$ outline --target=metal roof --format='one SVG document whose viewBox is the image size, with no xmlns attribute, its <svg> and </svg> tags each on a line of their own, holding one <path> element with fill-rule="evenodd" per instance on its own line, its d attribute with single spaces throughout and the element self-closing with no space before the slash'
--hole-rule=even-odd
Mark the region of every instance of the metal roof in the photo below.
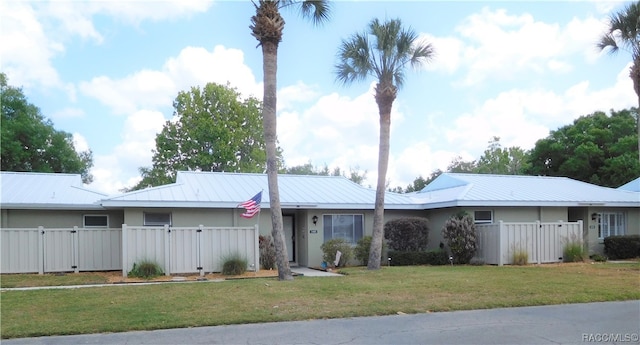
<svg viewBox="0 0 640 345">
<path fill-rule="evenodd" d="M 5 209 L 97 209 L 102 208 L 98 202 L 108 195 L 84 189 L 80 174 L 17 172 L 0 172 L 1 191 L 0 196 L 0 208 Z"/>
<path fill-rule="evenodd" d="M 102 204 L 106 207 L 188 207 L 232 208 L 263 190 L 262 207 L 269 208 L 268 180 L 266 174 L 210 172 L 178 172 L 176 183 L 127 193 L 103 200 Z M 300 208 L 353 209 L 373 209 L 375 201 L 375 190 L 363 187 L 341 176 L 295 175 L 283 174 L 278 176 L 278 182 L 281 207 L 285 209 Z M 385 207 L 389 209 L 419 209 L 420 205 L 413 202 L 412 198 L 402 194 L 387 192 L 385 196 Z"/>
<path fill-rule="evenodd" d="M 632 207 L 640 207 L 640 193 L 598 186 L 564 177 L 476 174 L 444 173 L 420 191 L 411 194 L 423 202 L 426 208 L 433 208 L 457 206 L 586 206 L 590 205 Z"/>
<path fill-rule="evenodd" d="M 639 177 L 634 180 L 627 183 L 617 188 L 620 190 L 623 190 L 636 192 L 640 192 L 640 177 Z"/>
</svg>

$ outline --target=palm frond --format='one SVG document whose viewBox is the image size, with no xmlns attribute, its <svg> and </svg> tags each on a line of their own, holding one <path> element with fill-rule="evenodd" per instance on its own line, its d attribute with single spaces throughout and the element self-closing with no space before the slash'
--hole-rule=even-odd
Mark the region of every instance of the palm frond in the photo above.
<svg viewBox="0 0 640 345">
<path fill-rule="evenodd" d="M 329 1 L 325 0 L 305 0 L 300 2 L 301 13 L 304 18 L 311 19 L 314 25 L 319 25 L 329 21 L 331 12 L 331 5 Z"/>
<path fill-rule="evenodd" d="M 404 82 L 404 67 L 408 64 L 416 67 L 432 58 L 434 51 L 432 45 L 424 42 L 418 42 L 418 35 L 411 29 L 403 29 L 401 21 L 397 19 L 382 22 L 376 18 L 369 23 L 366 32 L 351 36 L 350 39 L 342 42 L 338 56 L 340 62 L 336 67 L 337 80 L 345 84 L 364 78 L 369 75 L 377 78 L 379 83 L 400 88 Z"/>
</svg>

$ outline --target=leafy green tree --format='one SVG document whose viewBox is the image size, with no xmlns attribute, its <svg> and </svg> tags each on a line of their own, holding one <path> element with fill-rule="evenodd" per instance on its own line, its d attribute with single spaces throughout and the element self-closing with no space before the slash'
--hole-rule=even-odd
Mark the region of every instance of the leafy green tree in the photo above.
<svg viewBox="0 0 640 345">
<path fill-rule="evenodd" d="M 278 280 L 294 280 L 290 268 L 284 236 L 282 213 L 280 202 L 277 177 L 279 169 L 276 144 L 277 140 L 277 123 L 276 119 L 277 99 L 277 57 L 278 47 L 281 41 L 285 22 L 280 13 L 282 7 L 294 5 L 299 5 L 299 9 L 303 17 L 311 19 L 314 23 L 319 24 L 329 19 L 330 8 L 328 1 L 322 0 L 311 1 L 277 0 L 259 0 L 255 5 L 256 13 L 251 19 L 250 29 L 253 37 L 257 39 L 262 49 L 263 57 L 263 83 L 264 87 L 263 102 L 263 120 L 264 136 L 266 144 L 267 169 L 270 204 L 270 210 L 272 217 L 272 233 L 277 255 Z"/>
<path fill-rule="evenodd" d="M 374 77 L 377 81 L 375 89 L 375 99 L 378 106 L 380 127 L 379 144 L 378 171 L 372 240 L 368 269 L 379 269 L 382 247 L 384 212 L 384 197 L 386 189 L 386 177 L 389 157 L 390 123 L 391 110 L 399 88 L 404 84 L 404 70 L 407 64 L 416 68 L 433 57 L 434 51 L 432 45 L 418 41 L 418 35 L 411 29 L 404 29 L 400 20 L 396 19 L 383 22 L 373 18 L 365 32 L 352 35 L 349 39 L 342 41 L 339 50 L 339 62 L 336 66 L 337 80 L 345 84 L 363 80 L 370 76 Z"/>
<path fill-rule="evenodd" d="M 51 120 L 44 118 L 39 108 L 29 102 L 20 88 L 9 86 L 5 73 L 0 73 L 1 136 L 1 161 L 0 166 L 2 171 L 10 171 L 70 173 L 81 174 L 83 183 L 88 184 L 92 182 L 93 178 L 89 171 L 93 164 L 92 151 L 77 152 L 74 145 L 72 135 L 66 132 L 56 130 Z"/>
<path fill-rule="evenodd" d="M 161 132 L 156 137 L 156 147 L 153 151 L 153 166 L 140 168 L 143 179 L 131 189 L 135 190 L 175 182 L 177 171 L 254 172 L 264 172 L 266 163 L 265 146 L 261 124 L 261 105 L 259 100 L 251 97 L 243 100 L 236 89 L 209 82 L 204 88 L 192 87 L 190 91 L 180 91 L 173 104 L 176 120 L 166 122 Z"/>
<path fill-rule="evenodd" d="M 473 172 L 491 174 L 506 174 L 515 175 L 522 174 L 528 166 L 527 159 L 529 154 L 517 146 L 504 149 L 501 146 L 499 137 L 494 136 L 490 142 L 488 147 L 478 161 Z"/>
<path fill-rule="evenodd" d="M 282 173 L 286 174 L 301 175 L 309 175 L 332 176 L 343 176 L 358 184 L 362 185 L 366 179 L 367 171 L 361 171 L 358 167 L 350 168 L 348 173 L 346 172 L 342 172 L 340 168 L 336 167 L 333 171 L 330 171 L 329 167 L 325 164 L 322 169 L 315 166 L 310 162 L 301 165 L 289 167 L 282 170 Z"/>
<path fill-rule="evenodd" d="M 628 5 L 621 11 L 612 15 L 609 22 L 609 27 L 606 34 L 601 37 L 598 47 L 602 50 L 609 50 L 610 53 L 616 53 L 621 49 L 626 51 L 631 54 L 633 63 L 630 69 L 630 77 L 633 82 L 634 90 L 638 98 L 638 107 L 640 107 L 640 1 L 636 1 Z M 637 121 L 637 136 L 638 156 L 640 159 L 640 121 Z"/>
<path fill-rule="evenodd" d="M 453 159 L 447 167 L 446 171 L 454 173 L 476 173 L 477 165 L 476 161 L 464 161 L 461 156 L 458 156 Z"/>
<path fill-rule="evenodd" d="M 607 116 L 604 112 L 598 112 L 576 119 L 573 124 L 564 126 L 550 133 L 548 137 L 537 141 L 535 146 L 532 150 L 529 162 L 531 166 L 527 168 L 526 173 L 530 175 L 564 176 L 583 181 L 609 187 L 617 187 L 640 176 L 640 161 L 636 158 L 638 154 L 636 143 L 637 139 L 635 131 L 637 121 L 637 111 L 632 109 L 617 111 L 611 111 L 611 115 Z"/>
</svg>

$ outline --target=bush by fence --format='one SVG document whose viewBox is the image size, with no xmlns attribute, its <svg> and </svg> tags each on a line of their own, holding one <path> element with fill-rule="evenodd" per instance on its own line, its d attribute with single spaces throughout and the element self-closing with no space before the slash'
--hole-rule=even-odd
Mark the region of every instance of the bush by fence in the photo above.
<svg viewBox="0 0 640 345">
<path fill-rule="evenodd" d="M 408 217 L 406 218 L 401 218 L 388 221 L 384 227 L 384 236 L 387 241 L 390 249 L 398 251 L 421 251 L 426 249 L 429 241 L 429 230 L 428 221 L 426 218 L 416 217 Z"/>
<path fill-rule="evenodd" d="M 426 265 L 444 265 L 449 264 L 449 258 L 445 250 L 435 250 L 433 251 L 389 251 L 390 264 L 393 266 Z"/>
<path fill-rule="evenodd" d="M 612 236 L 604 238 L 604 245 L 605 253 L 609 259 L 617 260 L 615 259 L 626 259 L 631 258 L 640 257 L 640 235 L 623 235 L 621 236 Z"/>
</svg>

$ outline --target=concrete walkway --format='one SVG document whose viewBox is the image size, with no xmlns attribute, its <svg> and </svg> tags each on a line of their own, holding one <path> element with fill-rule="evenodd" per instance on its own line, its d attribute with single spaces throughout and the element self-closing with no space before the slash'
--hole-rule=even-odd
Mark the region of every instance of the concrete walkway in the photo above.
<svg viewBox="0 0 640 345">
<path fill-rule="evenodd" d="M 120 333 L 30 338 L 2 340 L 2 345 L 47 344 L 279 344 L 483 344 L 586 344 L 590 343 L 625 344 L 639 344 L 638 335 L 640 331 L 640 301 L 593 303 L 448 312 L 408 315 L 404 315 L 254 324 L 145 331 Z"/>
</svg>

